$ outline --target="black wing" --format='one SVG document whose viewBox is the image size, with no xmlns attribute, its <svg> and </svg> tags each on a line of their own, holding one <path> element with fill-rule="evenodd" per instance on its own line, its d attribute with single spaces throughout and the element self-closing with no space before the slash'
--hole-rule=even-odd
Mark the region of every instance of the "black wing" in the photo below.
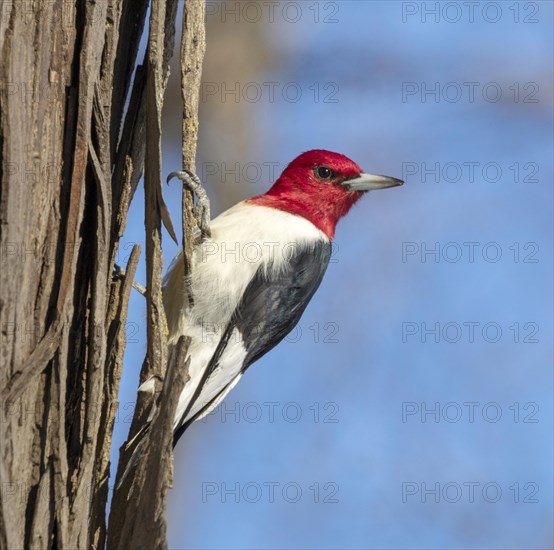
<svg viewBox="0 0 554 550">
<path fill-rule="evenodd" d="M 319 241 L 313 245 L 308 245 L 294 251 L 283 269 L 277 273 L 271 269 L 267 270 L 268 276 L 260 268 L 248 286 L 227 327 L 193 397 L 189 406 L 183 415 L 184 420 L 196 399 L 200 394 L 205 383 L 218 366 L 219 361 L 227 346 L 231 335 L 235 328 L 239 330 L 247 353 L 242 368 L 242 373 L 254 362 L 273 348 L 295 327 L 313 295 L 319 286 L 328 265 L 331 254 L 331 242 Z M 218 395 L 191 419 L 181 425 L 174 433 L 174 445 L 188 426 L 207 409 L 225 391 L 225 387 Z"/>
<path fill-rule="evenodd" d="M 331 253 L 331 246 L 329 242 L 320 241 L 314 246 L 296 251 L 284 270 L 268 279 L 259 271 L 248 286 L 243 299 L 235 311 L 229 329 L 238 328 L 242 336 L 247 353 L 243 367 L 243 371 L 278 344 L 296 325 L 318 287 L 328 266 Z"/>
</svg>

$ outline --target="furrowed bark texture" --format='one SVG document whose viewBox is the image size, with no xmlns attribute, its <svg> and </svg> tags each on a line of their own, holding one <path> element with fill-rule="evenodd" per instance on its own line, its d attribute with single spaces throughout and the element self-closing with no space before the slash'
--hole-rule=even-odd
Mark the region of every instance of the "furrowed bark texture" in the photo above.
<svg viewBox="0 0 554 550">
<path fill-rule="evenodd" d="M 165 515 L 167 490 L 171 487 L 173 474 L 172 431 L 173 420 L 179 396 L 187 377 L 188 361 L 185 361 L 190 339 L 181 337 L 175 346 L 167 346 L 167 327 L 162 298 L 161 276 L 162 272 L 161 231 L 162 221 L 175 240 L 175 235 L 162 197 L 161 134 L 161 122 L 163 99 L 169 74 L 169 64 L 174 45 L 177 0 L 153 0 L 151 9 L 147 61 L 146 118 L 145 207 L 146 236 L 148 352 L 140 374 L 140 381 L 155 380 L 154 391 L 139 392 L 128 442 L 121 449 L 109 523 L 108 548 L 167 548 Z M 201 70 L 205 47 L 205 33 L 204 26 L 205 8 L 203 0 L 189 0 L 185 5 L 183 15 L 183 41 L 181 51 L 181 67 L 188 63 L 192 69 L 182 73 L 184 121 L 194 121 L 183 134 L 183 153 L 189 161 L 186 166 L 194 169 L 198 124 L 197 120 Z M 192 197 L 183 190 L 183 204 L 189 207 L 183 210 L 183 246 L 187 249 L 192 241 Z M 185 36 L 192 37 L 196 44 L 194 48 L 184 46 Z M 187 21 L 192 21 L 195 25 L 187 27 Z"/>
<path fill-rule="evenodd" d="M 162 500 L 142 503 L 141 513 L 124 525 L 131 531 L 145 517 L 155 517 L 159 527 L 156 542 L 121 537 L 121 547 L 163 547 L 165 543 L 164 496 L 171 477 L 170 435 L 159 424 L 171 425 L 172 391 L 184 380 L 185 341 L 169 353 L 179 367 L 166 369 L 165 319 L 161 302 L 161 220 L 174 235 L 161 195 L 160 118 L 162 94 L 168 76 L 166 67 L 172 51 L 177 0 L 154 0 L 151 7 L 151 28 L 147 67 L 139 67 L 132 79 L 149 0 L 16 1 L 3 1 L 0 16 L 0 180 L 0 332 L 0 549 L 41 548 L 104 548 L 106 544 L 106 514 L 111 444 L 125 344 L 127 305 L 141 249 L 135 245 L 121 277 L 112 277 L 130 202 L 146 164 L 146 209 L 148 272 L 148 358 L 145 375 L 155 372 L 167 397 L 153 421 L 162 436 L 150 445 L 152 459 L 144 463 L 148 477 L 135 493 L 159 491 Z"/>
<path fill-rule="evenodd" d="M 95 2 L 4 2 L 0 24 L 1 64 L 0 68 L 1 272 L 0 302 L 2 331 L 0 381 L 2 416 L 0 426 L 1 458 L 0 547 L 5 548 L 83 548 L 102 545 L 111 437 L 125 337 L 126 305 L 138 251 L 133 255 L 126 279 L 112 282 L 111 275 L 120 234 L 111 219 L 126 219 L 129 178 L 112 179 L 113 164 L 133 165 L 135 157 L 115 154 L 118 133 L 146 12 L 147 1 L 106 0 Z"/>
</svg>

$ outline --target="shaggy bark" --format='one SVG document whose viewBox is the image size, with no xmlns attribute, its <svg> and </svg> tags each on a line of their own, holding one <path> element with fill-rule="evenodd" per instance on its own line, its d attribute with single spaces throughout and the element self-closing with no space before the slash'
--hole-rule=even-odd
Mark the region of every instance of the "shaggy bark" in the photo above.
<svg viewBox="0 0 554 550">
<path fill-rule="evenodd" d="M 73 2 L 25 1 L 3 2 L 0 23 L 0 260 L 0 339 L 0 548 L 103 548 L 106 544 L 106 508 L 110 463 L 110 451 L 125 344 L 127 306 L 140 250 L 134 247 L 123 277 L 113 277 L 115 259 L 131 199 L 145 167 L 148 286 L 148 359 L 143 376 L 153 373 L 159 378 L 163 399 L 153 420 L 157 439 L 150 442 L 147 460 L 140 466 L 146 474 L 133 482 L 135 495 L 159 496 L 140 502 L 139 514 L 126 517 L 117 536 L 119 547 L 165 547 L 165 494 L 171 478 L 171 415 L 176 403 L 174 394 L 184 381 L 185 340 L 168 352 L 161 295 L 161 219 L 174 235 L 161 195 L 160 114 L 174 40 L 177 0 L 152 0 L 149 45 L 145 65 L 137 69 L 131 90 L 132 77 L 149 1 L 145 0 L 77 0 Z M 156 517 L 154 539 L 137 538 L 144 517 Z M 195 133 L 186 136 L 195 152 Z M 146 406 L 138 400 L 137 413 Z"/>
</svg>

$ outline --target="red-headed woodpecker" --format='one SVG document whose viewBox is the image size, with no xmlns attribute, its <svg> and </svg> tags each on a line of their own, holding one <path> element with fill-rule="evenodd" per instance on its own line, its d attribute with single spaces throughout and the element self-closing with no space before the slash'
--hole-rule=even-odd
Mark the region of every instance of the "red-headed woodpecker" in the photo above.
<svg viewBox="0 0 554 550">
<path fill-rule="evenodd" d="M 174 444 L 190 424 L 213 410 L 236 384 L 249 366 L 279 343 L 296 325 L 320 283 L 329 263 L 336 224 L 367 191 L 402 185 L 403 181 L 393 178 L 363 173 L 359 166 L 343 155 L 323 150 L 313 150 L 303 153 L 291 162 L 267 192 L 239 203 L 217 217 L 208 226 L 209 208 L 205 194 L 197 178 L 185 172 L 172 173 L 197 193 L 200 231 L 194 246 L 190 284 L 192 295 L 190 302 L 183 286 L 183 262 L 180 254 L 175 258 L 164 280 L 163 296 L 171 342 L 175 342 L 182 333 L 191 337 L 189 379 L 180 397 L 174 422 Z"/>
</svg>

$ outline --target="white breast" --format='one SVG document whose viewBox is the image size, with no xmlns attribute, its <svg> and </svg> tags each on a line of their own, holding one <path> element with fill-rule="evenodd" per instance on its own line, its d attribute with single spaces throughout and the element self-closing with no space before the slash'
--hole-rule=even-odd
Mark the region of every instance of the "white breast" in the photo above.
<svg viewBox="0 0 554 550">
<path fill-rule="evenodd" d="M 278 271 L 284 267 L 295 248 L 328 238 L 308 220 L 276 209 L 241 202 L 214 219 L 211 225 L 212 237 L 196 247 L 193 254 L 192 285 L 194 306 L 189 308 L 183 288 L 183 265 L 181 253 L 175 258 L 164 280 L 164 292 L 163 296 L 171 342 L 176 341 L 181 334 L 192 336 L 191 361 L 189 372 L 190 378 L 180 398 L 175 422 L 179 422 L 194 392 L 228 322 L 246 288 L 260 267 L 265 270 Z M 240 334 L 234 334 L 218 368 L 204 388 L 196 406 L 187 415 L 187 419 L 191 417 L 231 382 L 236 383 L 246 354 Z"/>
</svg>

